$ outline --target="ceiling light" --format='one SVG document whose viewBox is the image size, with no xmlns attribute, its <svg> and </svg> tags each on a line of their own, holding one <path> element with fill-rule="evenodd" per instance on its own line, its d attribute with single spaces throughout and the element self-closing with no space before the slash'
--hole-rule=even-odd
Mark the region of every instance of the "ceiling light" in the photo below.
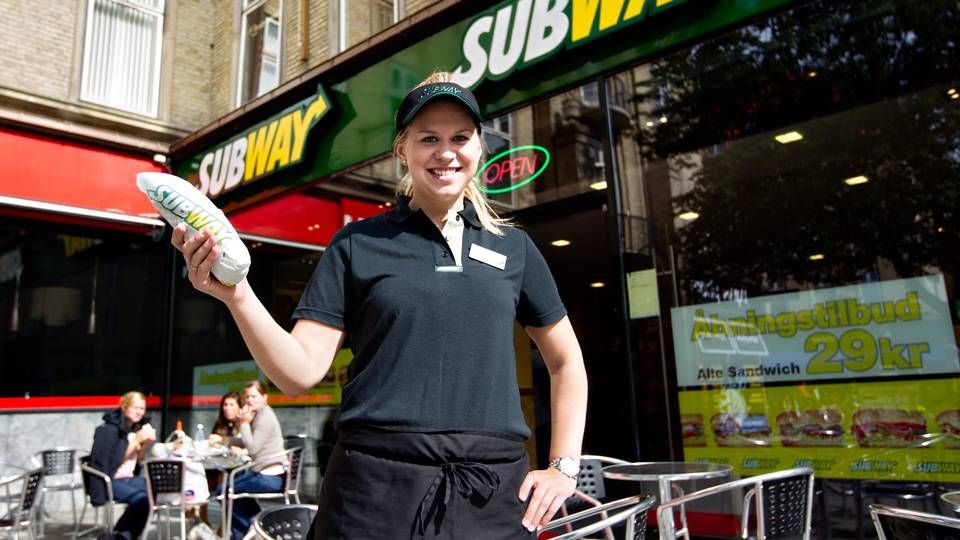
<svg viewBox="0 0 960 540">
<path fill-rule="evenodd" d="M 660 123 L 663 124 L 667 123 L 667 117 L 665 116 L 661 116 L 659 119 Z"/>
<path fill-rule="evenodd" d="M 844 183 L 851 186 L 867 183 L 870 180 L 866 176 L 860 175 L 859 176 L 851 177 L 844 180 Z"/>
<path fill-rule="evenodd" d="M 817 254 L 813 254 L 808 257 L 810 261 L 816 261 L 824 259 L 825 257 L 824 255 L 820 253 L 815 253 Z"/>
<path fill-rule="evenodd" d="M 599 181 L 597 182 L 592 183 L 588 186 L 592 189 L 597 190 L 603 190 L 607 188 L 607 184 L 606 181 Z"/>
<path fill-rule="evenodd" d="M 960 98 L 960 94 L 955 93 L 951 95 L 950 94 L 951 99 L 955 100 L 959 98 Z"/>
<path fill-rule="evenodd" d="M 956 95 L 958 92 L 956 88 L 949 88 L 951 89 L 947 90 L 948 95 Z"/>
<path fill-rule="evenodd" d="M 652 121 L 647 121 L 645 125 L 648 127 L 652 127 L 656 124 Z"/>
<path fill-rule="evenodd" d="M 556 247 L 565 247 L 570 245 L 572 243 L 568 240 L 563 239 L 559 239 L 551 242 L 551 246 L 552 245 Z"/>
<path fill-rule="evenodd" d="M 591 289 L 592 288 L 603 288 L 605 285 L 605 283 L 601 282 L 594 282 L 590 284 Z"/>
<path fill-rule="evenodd" d="M 782 144 L 787 144 L 801 140 L 804 138 L 803 135 L 796 131 L 786 132 L 787 133 L 780 134 L 774 137 L 776 141 Z"/>
<path fill-rule="evenodd" d="M 813 78 L 817 77 L 818 73 L 815 71 L 812 70 L 808 72 L 807 75 L 809 78 Z"/>
<path fill-rule="evenodd" d="M 167 161 L 167 156 L 163 154 L 158 153 L 153 155 L 153 161 L 161 165 L 166 163 Z"/>
<path fill-rule="evenodd" d="M 700 215 L 696 212 L 692 211 L 688 211 L 682 213 L 678 215 L 679 218 L 686 221 L 691 221 L 697 219 Z"/>
<path fill-rule="evenodd" d="M 384 203 L 384 206 L 389 207 L 393 206 L 392 205 L 392 202 L 388 201 Z"/>
<path fill-rule="evenodd" d="M 937 232 L 941 233 L 945 230 L 944 229 L 943 227 L 938 227 Z"/>
</svg>

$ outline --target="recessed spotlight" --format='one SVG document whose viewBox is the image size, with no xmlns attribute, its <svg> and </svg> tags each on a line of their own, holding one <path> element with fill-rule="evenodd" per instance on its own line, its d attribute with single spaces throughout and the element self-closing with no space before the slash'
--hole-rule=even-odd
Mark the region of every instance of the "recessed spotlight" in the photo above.
<svg viewBox="0 0 960 540">
<path fill-rule="evenodd" d="M 592 189 L 597 190 L 603 190 L 607 188 L 607 184 L 606 181 L 599 181 L 597 182 L 592 183 L 588 186 Z"/>
<path fill-rule="evenodd" d="M 666 116 L 662 116 L 658 119 L 661 124 L 665 124 L 668 121 Z"/>
<path fill-rule="evenodd" d="M 807 75 L 810 78 L 814 78 L 818 76 L 818 72 L 812 70 L 808 72 Z"/>
<path fill-rule="evenodd" d="M 603 282 L 594 282 L 589 285 L 592 288 L 601 288 L 605 287 L 605 283 Z"/>
<path fill-rule="evenodd" d="M 956 95 L 958 92 L 956 88 L 949 88 L 951 89 L 947 90 L 947 94 L 953 96 L 951 95 Z"/>
<path fill-rule="evenodd" d="M 166 163 L 167 161 L 167 156 L 163 154 L 158 153 L 153 155 L 153 161 L 161 165 Z"/>
<path fill-rule="evenodd" d="M 556 247 L 565 247 L 570 245 L 572 243 L 568 240 L 562 239 L 551 241 L 550 244 Z"/>
<path fill-rule="evenodd" d="M 952 100 L 956 100 L 956 99 L 960 98 L 960 94 L 954 93 L 955 94 L 951 94 L 950 97 Z"/>
<path fill-rule="evenodd" d="M 644 124 L 648 127 L 654 127 L 655 125 L 656 124 L 652 121 L 648 121 Z"/>
<path fill-rule="evenodd" d="M 774 137 L 776 141 L 782 144 L 787 144 L 801 140 L 804 138 L 802 134 L 796 131 L 785 132 Z"/>
<path fill-rule="evenodd" d="M 844 180 L 844 183 L 851 186 L 867 183 L 869 181 L 868 177 L 861 175 L 851 177 Z"/>
<path fill-rule="evenodd" d="M 384 203 L 384 206 L 388 207 L 392 207 L 393 203 L 388 201 Z"/>
<path fill-rule="evenodd" d="M 809 260 L 814 261 L 823 260 L 826 256 L 820 253 L 815 253 L 817 254 L 813 254 L 808 257 Z"/>
<path fill-rule="evenodd" d="M 696 212 L 692 211 L 688 211 L 678 215 L 678 218 L 687 221 L 691 221 L 697 219 L 700 215 Z"/>
</svg>

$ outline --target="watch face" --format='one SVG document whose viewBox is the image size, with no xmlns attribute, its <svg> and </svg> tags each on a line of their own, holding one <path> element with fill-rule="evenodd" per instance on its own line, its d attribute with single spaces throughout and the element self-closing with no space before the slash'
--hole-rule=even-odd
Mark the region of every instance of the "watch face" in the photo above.
<svg viewBox="0 0 960 540">
<path fill-rule="evenodd" d="M 573 458 L 563 457 L 557 460 L 556 468 L 560 470 L 564 474 L 571 477 L 579 474 L 579 464 Z"/>
</svg>

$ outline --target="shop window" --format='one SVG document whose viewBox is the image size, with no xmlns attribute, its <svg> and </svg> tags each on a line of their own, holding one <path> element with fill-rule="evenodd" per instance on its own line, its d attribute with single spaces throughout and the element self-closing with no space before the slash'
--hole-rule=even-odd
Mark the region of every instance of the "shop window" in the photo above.
<svg viewBox="0 0 960 540">
<path fill-rule="evenodd" d="M 494 157 L 509 149 L 513 146 L 513 133 L 511 115 L 505 114 L 482 123 L 482 133 L 488 152 L 488 157 Z M 510 208 L 515 207 L 514 194 L 511 190 L 510 192 L 495 194 L 489 194 L 488 199 L 503 206 Z"/>
<path fill-rule="evenodd" d="M 243 0 L 243 8 L 241 32 L 240 73 L 238 80 L 238 89 L 237 106 L 241 105 L 273 89 L 279 84 L 282 55 L 282 29 L 281 24 L 282 0 Z"/>
<path fill-rule="evenodd" d="M 163 272 L 166 247 L 149 236 L 72 227 L 68 229 L 38 221 L 25 224 L 23 218 L 0 218 L 0 397 L 84 395 L 118 395 L 133 388 L 154 395 L 161 395 L 163 303 Z"/>
<path fill-rule="evenodd" d="M 403 0 L 338 0 L 330 3 L 335 15 L 332 19 L 337 20 L 335 53 L 341 52 L 353 46 L 396 23 L 403 15 Z"/>
<path fill-rule="evenodd" d="M 631 89 L 629 117 L 613 123 L 623 214 L 642 218 L 652 249 L 626 258 L 628 273 L 651 270 L 662 301 L 671 306 L 659 328 L 673 328 L 663 355 L 674 363 L 681 422 L 671 428 L 682 433 L 685 460 L 728 460 L 739 474 L 755 474 L 796 463 L 785 447 L 796 449 L 820 477 L 953 482 L 951 474 L 925 464 L 954 460 L 957 440 L 950 421 L 957 413 L 960 370 L 957 353 L 957 306 L 960 170 L 957 58 L 943 52 L 955 48 L 956 32 L 942 22 L 960 20 L 956 2 L 814 1 L 615 75 Z M 659 363 L 661 351 L 635 350 L 641 382 L 664 376 L 642 371 Z M 896 435 L 878 427 L 894 415 L 903 428 Z M 637 332 L 652 325 L 640 319 L 631 323 Z"/>
<path fill-rule="evenodd" d="M 146 116 L 157 117 L 158 110 L 162 36 L 164 17 L 164 0 L 89 0 L 87 6 L 86 24 L 80 98 L 85 101 Z"/>
</svg>

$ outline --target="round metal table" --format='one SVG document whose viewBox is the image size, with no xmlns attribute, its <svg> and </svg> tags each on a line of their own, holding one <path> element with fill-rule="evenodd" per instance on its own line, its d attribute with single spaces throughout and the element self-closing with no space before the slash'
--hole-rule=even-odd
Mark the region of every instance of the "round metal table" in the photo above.
<svg viewBox="0 0 960 540">
<path fill-rule="evenodd" d="M 704 480 L 729 477 L 733 466 L 707 463 L 683 462 L 642 462 L 638 463 L 610 465 L 603 468 L 603 474 L 604 478 L 615 480 L 638 481 L 654 481 L 658 483 L 659 499 L 661 504 L 671 500 L 674 494 L 681 497 L 684 493 L 681 487 L 674 484 L 674 482 L 692 480 Z M 676 531 L 676 536 L 689 539 L 685 508 L 681 505 L 680 510 L 681 528 Z"/>
<path fill-rule="evenodd" d="M 960 512 L 960 491 L 954 491 L 941 494 L 941 500 L 948 504 L 955 512 Z"/>
</svg>

